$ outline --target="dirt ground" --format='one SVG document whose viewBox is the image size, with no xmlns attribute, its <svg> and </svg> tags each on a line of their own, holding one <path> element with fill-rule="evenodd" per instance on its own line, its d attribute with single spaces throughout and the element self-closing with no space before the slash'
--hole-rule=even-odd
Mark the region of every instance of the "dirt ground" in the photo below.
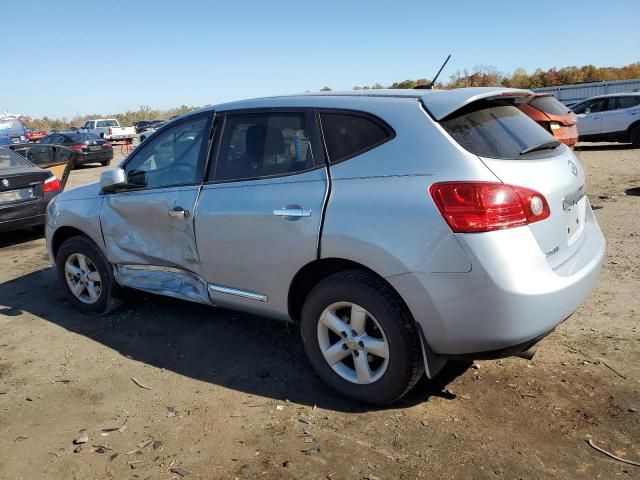
<svg viewBox="0 0 640 480">
<path fill-rule="evenodd" d="M 619 456 L 640 462 L 640 155 L 640 151 L 623 145 L 585 145 L 577 152 L 588 173 L 588 193 L 608 242 L 607 258 L 597 287 L 579 311 L 542 342 L 533 361 L 511 359 L 449 364 L 434 381 L 423 381 L 405 400 L 389 408 L 379 409 L 353 403 L 330 392 L 312 371 L 303 354 L 296 328 L 264 319 L 164 298 L 141 294 L 116 313 L 101 319 L 80 314 L 68 306 L 46 257 L 42 233 L 20 232 L 0 236 L 0 479 L 179 479 L 178 466 L 193 479 L 282 479 L 545 478 L 640 478 L 640 468 L 611 459 L 587 445 L 586 438 Z M 103 168 L 85 167 L 72 173 L 70 186 L 96 179 Z M 72 442 L 85 434 L 89 439 L 78 450 Z"/>
</svg>

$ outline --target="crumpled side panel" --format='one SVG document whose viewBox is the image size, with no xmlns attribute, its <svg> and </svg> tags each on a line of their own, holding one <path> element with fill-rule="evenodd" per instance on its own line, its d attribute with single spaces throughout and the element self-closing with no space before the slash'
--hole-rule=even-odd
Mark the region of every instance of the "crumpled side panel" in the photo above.
<svg viewBox="0 0 640 480">
<path fill-rule="evenodd" d="M 122 265 L 114 267 L 114 275 L 118 283 L 122 285 L 155 294 L 168 296 L 185 300 L 212 305 L 208 292 L 207 283 L 200 277 L 190 272 L 170 267 L 155 267 L 140 265 Z"/>
</svg>

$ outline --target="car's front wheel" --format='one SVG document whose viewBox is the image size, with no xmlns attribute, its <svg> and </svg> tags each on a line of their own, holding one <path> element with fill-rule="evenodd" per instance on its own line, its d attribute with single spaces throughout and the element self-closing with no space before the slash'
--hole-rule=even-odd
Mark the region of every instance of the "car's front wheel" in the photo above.
<svg viewBox="0 0 640 480">
<path fill-rule="evenodd" d="M 639 148 L 640 148 L 640 125 L 637 125 L 631 132 L 630 136 L 630 140 L 634 147 Z"/>
<path fill-rule="evenodd" d="M 343 395 L 358 401 L 377 404 L 388 404 L 400 398 L 412 388 L 423 373 L 423 367 L 419 340 L 412 317 L 396 294 L 384 283 L 368 273 L 359 271 L 349 271 L 335 274 L 322 281 L 311 291 L 304 303 L 301 318 L 301 331 L 305 350 L 312 364 L 322 379 L 331 387 Z"/>
<path fill-rule="evenodd" d="M 124 295 L 122 290 L 116 282 L 108 263 L 96 246 L 87 238 L 83 236 L 74 236 L 64 241 L 58 251 L 56 258 L 56 264 L 59 280 L 68 299 L 75 308 L 86 313 L 106 314 L 117 308 L 121 303 Z"/>
</svg>

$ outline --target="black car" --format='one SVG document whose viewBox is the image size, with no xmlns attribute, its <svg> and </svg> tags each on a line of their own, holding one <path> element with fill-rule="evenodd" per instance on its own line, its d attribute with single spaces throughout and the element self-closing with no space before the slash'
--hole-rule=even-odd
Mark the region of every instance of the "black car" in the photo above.
<svg viewBox="0 0 640 480">
<path fill-rule="evenodd" d="M 62 145 L 70 149 L 75 152 L 74 166 L 90 163 L 100 163 L 104 166 L 108 166 L 113 158 L 113 151 L 112 144 L 108 141 L 101 138 L 94 134 L 86 132 L 81 132 L 68 131 L 64 132 L 58 132 L 48 135 L 41 140 L 39 144 L 49 144 Z"/>
<path fill-rule="evenodd" d="M 59 181 L 50 171 L 37 167 L 18 154 L 9 149 L 0 147 L 0 232 L 41 225 L 45 222 L 46 208 L 50 200 L 62 190 Z"/>
</svg>

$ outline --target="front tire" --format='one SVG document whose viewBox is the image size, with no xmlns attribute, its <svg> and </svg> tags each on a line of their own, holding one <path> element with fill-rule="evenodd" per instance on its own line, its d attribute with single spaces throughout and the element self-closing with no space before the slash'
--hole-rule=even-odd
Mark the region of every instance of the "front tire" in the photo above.
<svg viewBox="0 0 640 480">
<path fill-rule="evenodd" d="M 320 282 L 310 293 L 305 301 L 301 316 L 301 330 L 304 347 L 311 363 L 321 378 L 332 388 L 347 397 L 362 402 L 382 405 L 393 402 L 405 395 L 417 382 L 423 373 L 423 366 L 418 334 L 412 317 L 396 293 L 381 281 L 368 273 L 359 271 L 348 271 L 335 274 Z"/>
<path fill-rule="evenodd" d="M 69 301 L 76 309 L 86 313 L 105 315 L 119 307 L 123 300 L 124 292 L 115 281 L 109 264 L 93 242 L 83 236 L 74 236 L 64 241 L 57 252 L 56 263 L 58 277 L 65 294 Z"/>
<path fill-rule="evenodd" d="M 640 125 L 638 125 L 631 131 L 630 136 L 630 140 L 634 147 L 639 148 L 640 148 Z"/>
</svg>

